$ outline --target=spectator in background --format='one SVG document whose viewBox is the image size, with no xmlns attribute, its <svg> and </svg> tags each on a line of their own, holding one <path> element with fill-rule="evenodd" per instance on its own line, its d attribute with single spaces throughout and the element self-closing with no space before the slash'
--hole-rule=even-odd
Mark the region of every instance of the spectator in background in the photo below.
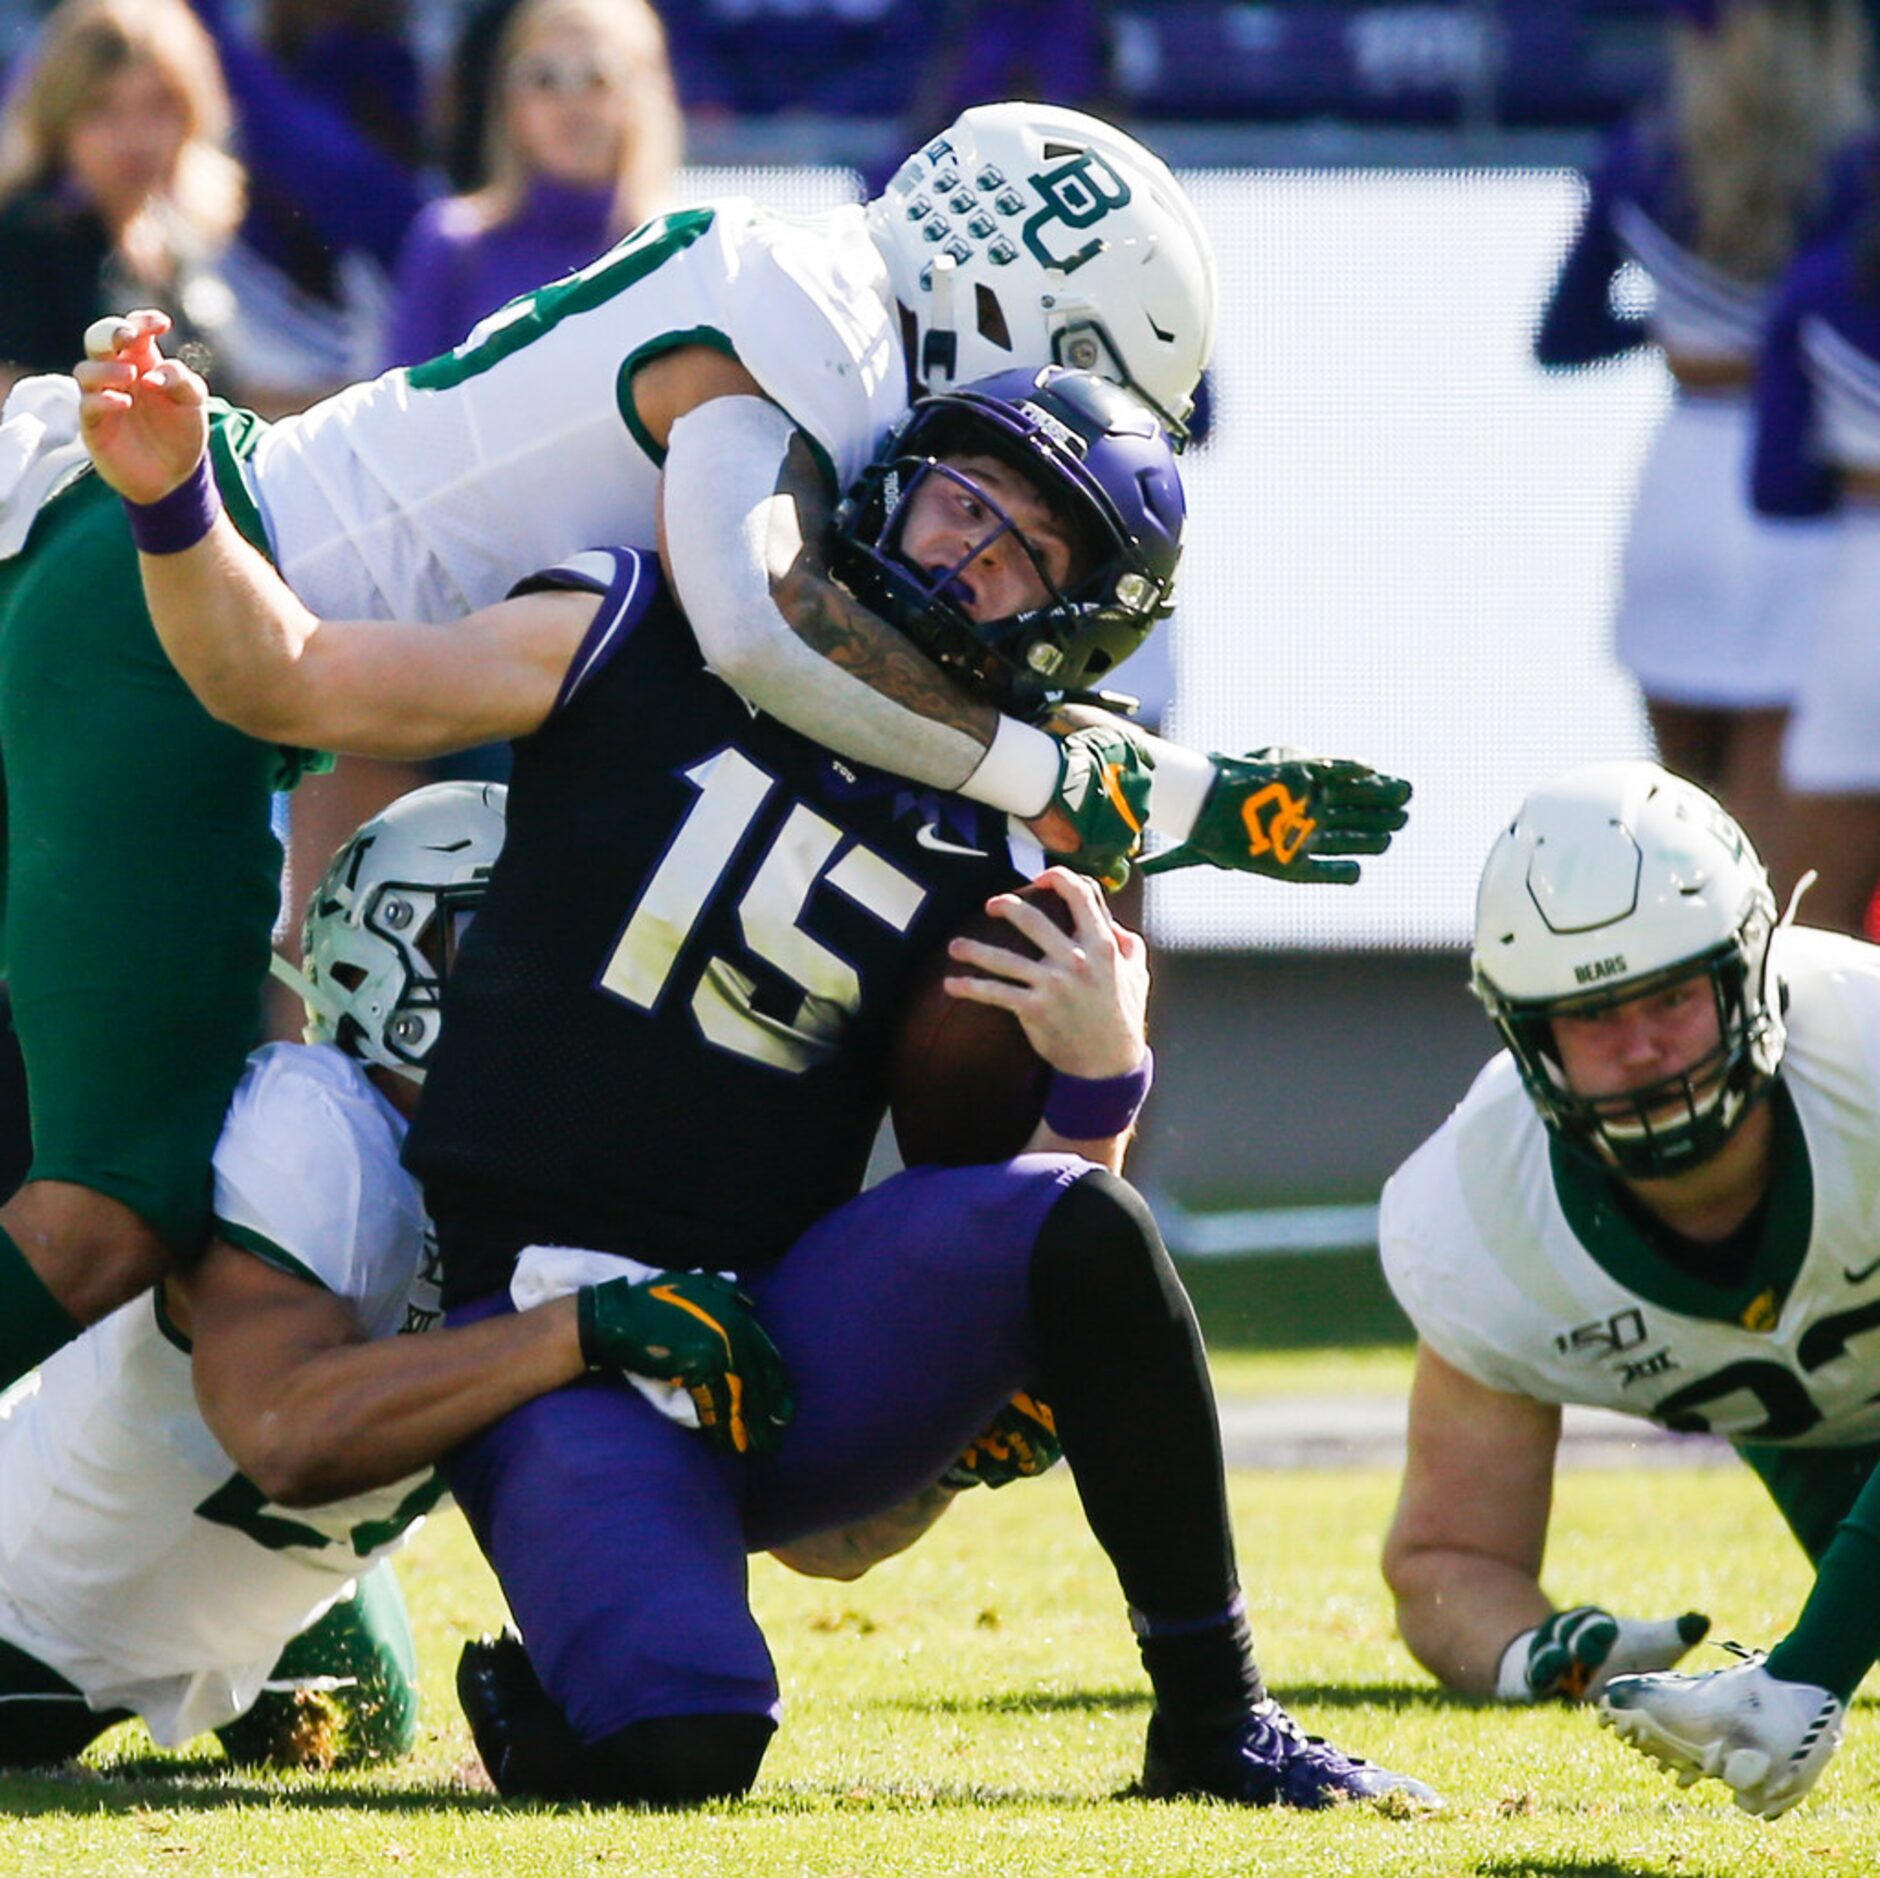
<svg viewBox="0 0 1880 1878">
<path fill-rule="evenodd" d="M 1856 0 L 1673 0 L 1670 91 L 1615 134 L 1594 175 L 1585 216 L 1543 318 L 1535 349 L 1544 366 L 1583 366 L 1655 340 L 1676 382 L 1676 400 L 1643 472 L 1623 565 L 1616 652 L 1641 685 L 1663 763 L 1716 793 L 1744 823 L 1780 882 L 1796 867 L 1781 785 L 1780 752 L 1789 706 L 1820 605 L 1823 531 L 1759 525 L 1748 503 L 1749 386 L 1772 283 L 1804 242 L 1847 225 L 1858 208 L 1862 159 L 1853 145 L 1868 126 L 1866 24 Z M 1614 279 L 1629 260 L 1650 276 L 1656 299 L 1648 315 L 1614 308 Z"/>
<path fill-rule="evenodd" d="M 0 121 L 0 391 L 28 372 L 67 370 L 85 328 L 93 319 L 128 304 L 157 304 L 170 314 L 184 338 L 213 345 L 230 327 L 235 301 L 218 270 L 244 206 L 244 172 L 228 151 L 230 105 L 214 47 L 182 0 L 65 0 L 50 17 Z"/>
<path fill-rule="evenodd" d="M 270 418 L 286 415 L 378 369 L 385 345 L 393 266 L 423 196 L 415 164 L 420 134 L 417 65 L 401 31 L 400 9 L 377 0 L 271 0 L 261 13 L 259 42 L 235 23 L 229 0 L 192 0 L 216 43 L 235 104 L 237 145 L 250 175 L 250 205 L 226 268 L 243 314 L 231 358 L 246 401 Z"/>
<path fill-rule="evenodd" d="M 666 206 L 684 134 L 659 18 L 647 0 L 527 0 L 509 15 L 495 60 L 496 108 L 486 121 L 483 186 L 475 192 L 431 204 L 419 214 L 400 255 L 387 364 L 412 364 L 451 349 L 479 319 L 519 293 L 580 266 Z"/>
<path fill-rule="evenodd" d="M 1846 238 L 1810 250 L 1790 270 L 1770 324 L 1758 373 L 1753 488 L 1758 511 L 1783 518 L 1837 517 L 1822 632 L 1802 677 L 1783 755 L 1798 859 L 1820 873 L 1807 907 L 1811 923 L 1857 934 L 1864 931 L 1880 874 L 1880 633 L 1875 630 L 1876 596 L 1880 596 L 1880 175 L 1874 176 L 1865 213 Z"/>
</svg>

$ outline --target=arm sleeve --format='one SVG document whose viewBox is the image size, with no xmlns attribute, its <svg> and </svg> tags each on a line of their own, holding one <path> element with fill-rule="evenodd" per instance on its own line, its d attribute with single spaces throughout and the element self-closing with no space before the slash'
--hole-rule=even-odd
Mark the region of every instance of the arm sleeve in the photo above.
<svg viewBox="0 0 1880 1878">
<path fill-rule="evenodd" d="M 304 92 L 228 18 L 225 0 L 191 0 L 215 42 L 238 118 L 242 159 L 259 180 L 301 212 L 328 245 L 340 250 L 363 249 L 389 270 L 423 197 L 415 177 L 354 129 L 343 113 Z"/>
<path fill-rule="evenodd" d="M 1611 305 L 1612 284 L 1625 260 L 1613 226 L 1612 207 L 1626 144 L 1614 144 L 1593 174 L 1580 226 L 1564 260 L 1541 319 L 1534 346 L 1537 362 L 1551 368 L 1579 366 L 1614 356 L 1643 343 L 1650 335 L 1641 317 L 1620 317 Z"/>
<path fill-rule="evenodd" d="M 1032 727 L 1003 718 L 991 752 L 963 731 L 922 716 L 823 657 L 797 634 L 772 597 L 768 567 L 772 525 L 787 526 L 776 489 L 796 425 L 780 407 L 752 396 L 714 399 L 682 416 L 672 427 L 664 470 L 662 502 L 667 555 L 677 596 L 710 667 L 756 708 L 838 754 L 933 787 L 966 793 L 1010 814 L 1038 815 L 1051 799 L 1059 768 L 1056 741 Z"/>
<path fill-rule="evenodd" d="M 1780 297 L 1764 337 L 1756 370 L 1752 490 L 1756 510 L 1767 515 L 1799 519 L 1821 515 L 1839 506 L 1838 473 L 1818 456 L 1814 442 L 1814 389 L 1801 355 L 1800 331 L 1803 303 L 1793 281 Z"/>
</svg>

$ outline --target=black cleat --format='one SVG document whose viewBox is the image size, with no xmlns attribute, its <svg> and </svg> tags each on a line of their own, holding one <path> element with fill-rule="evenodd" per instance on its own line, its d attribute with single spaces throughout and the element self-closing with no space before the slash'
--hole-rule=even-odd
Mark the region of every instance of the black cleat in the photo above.
<svg viewBox="0 0 1880 1878">
<path fill-rule="evenodd" d="M 1345 1754 L 1320 1738 L 1310 1736 L 1271 1697 L 1251 1709 L 1237 1725 L 1180 1745 L 1160 1714 L 1151 1715 L 1141 1791 L 1150 1798 L 1212 1797 L 1237 1804 L 1317 1809 L 1353 1800 L 1378 1800 L 1394 1794 L 1417 1806 L 1440 1806 L 1440 1797 L 1424 1783 Z"/>
</svg>

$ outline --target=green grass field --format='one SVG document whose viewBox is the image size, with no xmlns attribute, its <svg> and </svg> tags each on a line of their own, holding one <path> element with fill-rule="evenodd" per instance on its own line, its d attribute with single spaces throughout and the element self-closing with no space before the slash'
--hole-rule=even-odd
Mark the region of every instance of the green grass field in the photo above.
<svg viewBox="0 0 1880 1878">
<path fill-rule="evenodd" d="M 1713 1782 L 1686 1794 L 1578 1711 L 1499 1711 L 1439 1697 L 1396 1641 L 1375 1558 L 1395 1479 L 1378 1469 L 1341 1473 L 1239 1472 L 1233 1482 L 1244 1575 L 1264 1664 L 1276 1690 L 1316 1732 L 1428 1779 L 1449 1796 L 1446 1812 L 1427 1818 L 1249 1813 L 1215 1806 L 1117 1800 L 1137 1772 L 1148 1703 L 1117 1594 L 1063 1475 L 967 1497 L 921 1546 L 852 1586 L 797 1580 L 766 1559 L 753 1565 L 754 1598 L 777 1657 L 788 1710 L 753 1798 L 685 1817 L 505 1808 L 485 1790 L 450 1689 L 458 1641 L 501 1617 L 495 1588 L 455 1514 L 431 1522 L 402 1568 L 422 1647 L 428 1730 L 415 1759 L 366 1776 L 229 1778 L 214 1755 L 160 1757 L 135 1727 L 107 1736 L 79 1771 L 0 1780 L 0 1878 L 43 1874 L 596 1874 L 1028 1878 L 1032 1874 L 1484 1874 L 1486 1878 L 1689 1878 L 1880 1869 L 1880 1730 L 1868 1701 L 1811 1802 L 1773 1826 L 1739 1815 Z M 1561 1598 L 1601 1597 L 1643 1615 L 1706 1607 L 1722 1635 L 1769 1641 L 1806 1588 L 1803 1561 L 1745 1471 L 1566 1474 L 1549 1579 Z M 1400 1385 L 1401 1355 L 1228 1360 L 1225 1385 L 1327 1391 Z"/>
</svg>

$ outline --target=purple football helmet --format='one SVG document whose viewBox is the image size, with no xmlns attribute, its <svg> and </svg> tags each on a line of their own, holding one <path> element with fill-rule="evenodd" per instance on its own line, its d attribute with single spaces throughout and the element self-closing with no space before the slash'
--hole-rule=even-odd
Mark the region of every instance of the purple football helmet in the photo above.
<svg viewBox="0 0 1880 1878">
<path fill-rule="evenodd" d="M 1003 706 L 1034 716 L 1060 698 L 1081 696 L 1131 654 L 1171 609 L 1186 504 L 1173 450 L 1155 416 L 1139 399 L 1093 373 L 1051 365 L 1036 372 L 1009 371 L 915 403 L 840 507 L 835 518 L 831 567 L 861 600 L 901 629 L 930 656 Z M 899 549 L 910 501 L 928 476 L 942 476 L 970 487 L 989 512 L 987 533 L 954 567 L 931 570 L 914 565 Z M 943 457 L 989 456 L 1018 470 L 1065 525 L 1074 542 L 1073 571 L 1060 588 L 999 502 Z M 1002 619 L 975 622 L 959 602 L 959 582 L 972 561 L 1006 533 L 1025 547 L 1049 595 L 1044 605 Z"/>
</svg>

